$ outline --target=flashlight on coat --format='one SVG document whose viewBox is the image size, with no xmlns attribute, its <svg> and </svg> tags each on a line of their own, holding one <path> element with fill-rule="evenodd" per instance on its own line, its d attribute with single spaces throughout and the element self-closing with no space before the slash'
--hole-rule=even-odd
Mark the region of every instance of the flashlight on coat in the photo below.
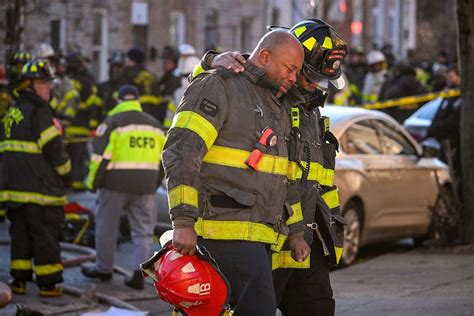
<svg viewBox="0 0 474 316">
<path fill-rule="evenodd" d="M 267 151 L 269 147 L 275 146 L 277 142 L 277 137 L 271 128 L 267 127 L 262 131 L 262 134 L 258 142 L 254 146 L 254 148 L 248 159 L 245 162 L 249 167 L 257 171 L 258 171 L 259 164 L 264 155 Z"/>
</svg>

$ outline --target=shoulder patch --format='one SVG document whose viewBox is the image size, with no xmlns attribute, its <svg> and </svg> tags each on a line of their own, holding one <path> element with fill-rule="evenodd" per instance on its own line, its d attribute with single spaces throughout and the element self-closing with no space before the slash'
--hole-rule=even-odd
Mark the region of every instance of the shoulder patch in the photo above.
<svg viewBox="0 0 474 316">
<path fill-rule="evenodd" d="M 102 123 L 97 127 L 96 132 L 96 136 L 100 136 L 104 135 L 104 134 L 107 129 L 107 125 L 108 124 Z"/>
<path fill-rule="evenodd" d="M 214 117 L 217 115 L 218 110 L 218 106 L 210 101 L 206 99 L 203 99 L 200 104 L 199 107 L 200 110 L 206 114 L 207 114 Z"/>
</svg>

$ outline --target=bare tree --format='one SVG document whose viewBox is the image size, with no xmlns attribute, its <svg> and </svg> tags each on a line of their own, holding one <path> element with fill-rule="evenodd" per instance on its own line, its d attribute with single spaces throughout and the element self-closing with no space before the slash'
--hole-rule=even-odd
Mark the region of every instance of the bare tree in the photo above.
<svg viewBox="0 0 474 316">
<path fill-rule="evenodd" d="M 463 179 L 463 196 L 462 225 L 461 230 L 465 241 L 469 243 L 474 243 L 474 113 L 473 109 L 474 105 L 474 0 L 457 0 L 458 34 L 458 58 L 460 65 L 462 84 L 461 88 L 463 103 L 461 115 L 461 145 L 462 157 Z"/>
</svg>

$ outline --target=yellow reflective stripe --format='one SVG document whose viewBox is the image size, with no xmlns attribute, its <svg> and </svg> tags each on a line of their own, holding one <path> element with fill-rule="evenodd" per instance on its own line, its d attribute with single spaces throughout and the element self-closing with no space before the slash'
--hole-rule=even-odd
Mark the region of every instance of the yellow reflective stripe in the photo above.
<svg viewBox="0 0 474 316">
<path fill-rule="evenodd" d="M 107 170 L 125 170 L 123 169 L 130 170 L 159 170 L 159 163 L 137 162 L 126 162 L 120 161 L 122 162 L 112 162 L 107 165 Z"/>
<path fill-rule="evenodd" d="M 293 268 L 306 269 L 310 267 L 310 256 L 309 256 L 302 262 L 298 262 L 293 259 L 291 255 L 291 251 L 283 251 L 276 253 L 272 253 L 272 270 L 274 270 L 280 268 Z"/>
<path fill-rule="evenodd" d="M 89 136 L 89 129 L 88 127 L 74 126 L 70 126 L 65 128 L 65 134 L 68 136 Z"/>
<path fill-rule="evenodd" d="M 152 95 L 141 95 L 139 98 L 139 102 L 142 103 L 147 103 L 157 105 L 160 103 L 160 99 L 156 96 Z"/>
<path fill-rule="evenodd" d="M 218 146 L 215 145 L 210 148 L 207 154 L 203 157 L 203 162 L 237 168 L 246 169 L 250 169 L 245 163 L 251 153 L 249 151 L 226 147 Z M 282 175 L 287 175 L 288 171 L 288 158 L 279 156 L 264 155 L 261 160 L 258 167 L 258 171 L 261 172 Z"/>
<path fill-rule="evenodd" d="M 315 162 L 311 162 L 308 177 L 307 179 L 311 181 L 316 181 L 322 185 L 327 186 L 332 186 L 334 179 L 334 170 L 325 168 L 319 163 Z M 294 180 L 301 179 L 302 175 L 302 171 L 295 162 L 290 162 L 288 170 L 288 179 Z M 306 167 L 307 163 L 302 160 L 301 164 Z"/>
<path fill-rule="evenodd" d="M 123 127 L 119 127 L 114 130 L 119 135 L 127 132 L 136 131 L 151 131 L 155 132 L 160 135 L 164 135 L 163 131 L 160 129 L 149 125 L 139 124 L 131 124 Z"/>
<path fill-rule="evenodd" d="M 163 127 L 168 128 L 170 127 L 172 123 L 172 119 L 165 118 L 165 119 L 163 123 Z"/>
<path fill-rule="evenodd" d="M 169 208 L 171 209 L 179 205 L 184 204 L 193 206 L 197 208 L 198 206 L 198 191 L 194 188 L 190 186 L 184 185 L 180 185 L 168 191 Z"/>
<path fill-rule="evenodd" d="M 6 191 L 0 191 L 0 201 L 3 202 L 12 201 L 10 202 L 25 203 L 32 203 L 42 205 L 63 205 L 67 203 L 67 196 L 49 196 L 33 192 L 27 192 L 4 190 Z"/>
<path fill-rule="evenodd" d="M 54 109 L 56 109 L 56 108 L 58 105 L 58 99 L 55 97 L 53 97 L 50 102 L 50 106 Z"/>
<path fill-rule="evenodd" d="M 199 64 L 194 67 L 192 74 L 193 77 L 195 77 L 204 72 L 205 72 L 204 68 L 202 66 L 200 62 Z"/>
<path fill-rule="evenodd" d="M 11 260 L 10 265 L 11 269 L 14 270 L 32 270 L 32 262 L 31 260 L 17 259 L 13 259 L 15 260 Z"/>
<path fill-rule="evenodd" d="M 38 139 L 38 143 L 41 147 L 45 145 L 52 139 L 57 136 L 60 136 L 60 133 L 57 128 L 53 125 L 52 125 L 40 133 L 40 138 Z"/>
<path fill-rule="evenodd" d="M 59 263 L 57 264 L 37 265 L 36 264 L 34 268 L 36 276 L 41 276 L 50 275 L 59 272 L 63 270 L 63 265 Z"/>
<path fill-rule="evenodd" d="M 97 127 L 99 123 L 98 120 L 94 119 L 90 119 L 89 122 L 89 127 L 93 128 Z"/>
<path fill-rule="evenodd" d="M 55 167 L 56 172 L 61 176 L 66 174 L 70 172 L 71 170 L 71 161 L 69 158 L 64 164 L 59 166 Z"/>
<path fill-rule="evenodd" d="M 2 217 L 6 216 L 6 210 L 4 209 L 0 209 L 0 217 Z"/>
<path fill-rule="evenodd" d="M 333 190 L 332 190 L 323 194 L 322 197 L 330 209 L 331 209 L 335 208 L 339 206 L 339 196 L 338 191 L 339 190 L 335 189 Z"/>
<path fill-rule="evenodd" d="M 246 240 L 266 243 L 279 246 L 281 244 L 280 240 L 284 241 L 286 236 L 277 233 L 270 227 L 264 224 L 244 221 L 226 221 L 204 220 L 199 217 L 195 224 L 196 233 L 204 238 L 210 239 L 231 240 Z"/>
<path fill-rule="evenodd" d="M 340 260 L 341 257 L 343 252 L 343 248 L 341 247 L 335 247 L 336 263 L 339 264 Z"/>
<path fill-rule="evenodd" d="M 177 108 L 175 104 L 171 101 L 168 102 L 167 110 L 173 113 L 173 115 L 176 111 L 176 107 Z"/>
<path fill-rule="evenodd" d="M 73 89 L 71 90 L 70 90 L 66 93 L 61 101 L 57 107 L 57 112 L 58 110 L 60 113 L 70 100 L 76 97 L 79 98 L 79 95 L 77 91 Z"/>
<path fill-rule="evenodd" d="M 328 49 L 332 49 L 333 48 L 333 44 L 331 38 L 326 36 L 322 45 L 322 48 Z"/>
<path fill-rule="evenodd" d="M 313 37 L 311 37 L 309 38 L 302 43 L 304 47 L 305 46 L 310 52 L 314 47 L 314 46 L 317 42 L 315 38 Z"/>
<path fill-rule="evenodd" d="M 271 245 L 270 249 L 274 252 L 280 252 L 284 245 L 287 239 L 287 236 L 280 234 L 277 235 L 277 240 L 275 244 Z"/>
<path fill-rule="evenodd" d="M 206 145 L 208 149 L 211 147 L 218 135 L 216 128 L 206 119 L 202 116 L 194 112 L 190 111 L 184 111 L 177 113 L 174 117 L 173 122 L 170 128 L 183 128 L 188 129 L 194 132 L 200 136 Z"/>
<path fill-rule="evenodd" d="M 81 181 L 73 181 L 72 184 L 72 188 L 78 190 L 82 190 L 87 188 L 85 183 Z"/>
<path fill-rule="evenodd" d="M 306 26 L 302 26 L 300 27 L 295 30 L 294 31 L 295 34 L 297 38 L 304 32 L 306 31 Z"/>
<path fill-rule="evenodd" d="M 41 152 L 40 146 L 35 142 L 24 141 L 10 140 L 5 140 L 0 142 L 0 152 L 20 152 L 36 154 L 40 154 Z"/>
<path fill-rule="evenodd" d="M 293 211 L 293 215 L 289 217 L 287 221 L 286 220 L 287 225 L 290 225 L 303 220 L 303 214 L 302 210 L 301 203 L 297 203 L 291 205 Z"/>
</svg>

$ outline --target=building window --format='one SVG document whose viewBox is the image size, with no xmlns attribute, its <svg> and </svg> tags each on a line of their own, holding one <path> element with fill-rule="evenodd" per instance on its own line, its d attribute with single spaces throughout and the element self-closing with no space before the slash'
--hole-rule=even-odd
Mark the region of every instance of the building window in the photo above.
<svg viewBox="0 0 474 316">
<path fill-rule="evenodd" d="M 52 20 L 50 23 L 51 44 L 55 51 L 60 50 L 64 50 L 66 45 L 65 34 L 66 36 L 65 31 L 66 21 L 64 20 Z"/>
<path fill-rule="evenodd" d="M 280 9 L 276 7 L 273 7 L 271 13 L 271 25 L 280 25 Z"/>
<path fill-rule="evenodd" d="M 93 28 L 94 26 L 92 53 L 92 70 L 95 77 L 98 81 L 105 81 L 108 76 L 107 65 L 108 43 L 108 31 L 107 12 L 103 9 L 98 9 L 93 14 Z"/>
<path fill-rule="evenodd" d="M 212 9 L 210 13 L 206 15 L 205 32 L 205 44 L 206 50 L 215 49 L 218 47 L 219 38 L 218 21 L 218 11 Z"/>
<path fill-rule="evenodd" d="M 141 48 L 145 51 L 146 51 L 147 47 L 147 39 L 148 27 L 145 25 L 134 25 L 133 28 L 133 46 Z"/>
<path fill-rule="evenodd" d="M 186 33 L 186 17 L 184 13 L 180 11 L 173 11 L 170 16 L 170 41 L 172 45 L 178 46 L 185 43 Z"/>
</svg>

